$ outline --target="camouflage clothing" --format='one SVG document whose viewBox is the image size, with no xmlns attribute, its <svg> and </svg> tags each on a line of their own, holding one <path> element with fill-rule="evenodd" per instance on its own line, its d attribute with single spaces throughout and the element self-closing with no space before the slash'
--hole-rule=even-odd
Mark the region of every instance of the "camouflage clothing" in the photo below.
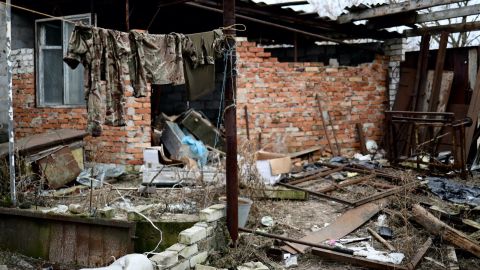
<svg viewBox="0 0 480 270">
<path fill-rule="evenodd" d="M 224 45 L 224 38 L 222 30 L 215 30 L 213 31 L 191 34 L 187 35 L 191 40 L 193 44 L 193 50 L 197 54 L 185 61 L 185 73 L 186 87 L 189 100 L 195 100 L 211 92 L 215 89 L 215 58 L 222 56 Z"/>
<path fill-rule="evenodd" d="M 147 83 L 156 84 L 170 84 L 177 85 L 185 83 L 183 64 L 183 54 L 187 57 L 195 57 L 195 53 L 192 42 L 185 35 L 175 33 L 166 35 L 154 34 L 149 34 L 135 31 L 131 31 L 132 51 L 133 62 L 130 70 L 132 83 L 135 90 L 135 96 L 145 96 Z"/>
<path fill-rule="evenodd" d="M 117 126 L 125 125 L 125 111 L 124 107 L 125 101 L 124 95 L 125 87 L 123 81 L 123 77 L 128 71 L 123 67 L 127 65 L 130 54 L 130 47 L 128 34 L 116 31 L 86 26 L 76 26 L 70 38 L 67 53 L 63 60 L 72 68 L 76 68 L 80 62 L 85 68 L 85 80 L 84 84 L 88 115 L 87 126 L 87 130 L 94 136 L 101 136 L 102 124 Z"/>
</svg>

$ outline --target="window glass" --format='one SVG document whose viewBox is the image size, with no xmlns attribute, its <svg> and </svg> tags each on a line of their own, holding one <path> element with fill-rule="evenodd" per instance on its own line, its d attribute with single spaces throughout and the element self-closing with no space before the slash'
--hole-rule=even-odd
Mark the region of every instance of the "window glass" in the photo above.
<svg viewBox="0 0 480 270">
<path fill-rule="evenodd" d="M 43 51 L 43 79 L 44 101 L 47 104 L 63 104 L 63 71 L 62 50 L 58 49 L 53 49 L 49 50 L 45 49 Z"/>
</svg>

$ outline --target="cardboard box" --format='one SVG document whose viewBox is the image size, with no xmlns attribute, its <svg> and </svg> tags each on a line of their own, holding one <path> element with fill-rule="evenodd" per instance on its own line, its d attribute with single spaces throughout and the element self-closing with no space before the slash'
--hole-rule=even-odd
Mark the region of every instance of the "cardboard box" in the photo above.
<svg viewBox="0 0 480 270">
<path fill-rule="evenodd" d="M 265 183 L 272 185 L 278 182 L 281 178 L 281 174 L 290 173 L 292 167 L 291 158 L 286 155 L 277 153 L 262 151 L 258 151 L 256 154 L 256 166 L 259 173 L 262 177 Z"/>
</svg>

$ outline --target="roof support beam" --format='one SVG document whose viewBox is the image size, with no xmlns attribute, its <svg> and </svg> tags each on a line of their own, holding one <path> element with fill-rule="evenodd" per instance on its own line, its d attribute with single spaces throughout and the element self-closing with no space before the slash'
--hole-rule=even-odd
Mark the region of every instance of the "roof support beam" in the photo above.
<svg viewBox="0 0 480 270">
<path fill-rule="evenodd" d="M 452 18 L 468 16 L 478 14 L 480 14 L 480 4 L 475 4 L 477 5 L 466 6 L 458 8 L 451 9 L 434 12 L 430 13 L 422 14 L 417 15 L 417 17 L 415 21 L 415 23 L 422 23 L 426 22 L 433 21 L 448 19 Z"/>
<path fill-rule="evenodd" d="M 412 0 L 398 3 L 394 3 L 377 7 L 371 8 L 364 10 L 356 12 L 351 12 L 347 14 L 342 15 L 337 18 L 337 20 L 340 24 L 366 19 L 389 15 L 401 13 L 423 9 L 435 6 L 450 4 L 463 1 L 464 0 Z"/>
<path fill-rule="evenodd" d="M 470 22 L 468 23 L 462 23 L 446 25 L 437 26 L 424 28 L 413 29 L 404 31 L 403 34 L 405 37 L 409 37 L 420 36 L 424 34 L 438 34 L 442 32 L 455 33 L 460 32 L 479 31 L 480 29 L 480 22 Z"/>
<path fill-rule="evenodd" d="M 303 5 L 309 4 L 309 2 L 307 1 L 290 1 L 288 2 L 283 2 L 279 3 L 271 4 L 268 6 L 286 7 L 290 6 Z"/>
</svg>

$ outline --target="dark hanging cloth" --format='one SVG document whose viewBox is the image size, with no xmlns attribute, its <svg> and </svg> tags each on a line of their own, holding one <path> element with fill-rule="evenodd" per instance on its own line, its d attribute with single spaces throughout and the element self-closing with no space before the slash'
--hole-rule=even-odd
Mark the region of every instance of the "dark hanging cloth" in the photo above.
<svg viewBox="0 0 480 270">
<path fill-rule="evenodd" d="M 186 87 L 189 100 L 195 100 L 212 92 L 215 88 L 215 59 L 219 57 L 223 56 L 224 40 L 223 32 L 218 29 L 217 30 L 206 32 L 185 35 L 192 41 L 194 49 L 196 52 L 196 56 L 187 58 L 184 62 Z"/>
</svg>

